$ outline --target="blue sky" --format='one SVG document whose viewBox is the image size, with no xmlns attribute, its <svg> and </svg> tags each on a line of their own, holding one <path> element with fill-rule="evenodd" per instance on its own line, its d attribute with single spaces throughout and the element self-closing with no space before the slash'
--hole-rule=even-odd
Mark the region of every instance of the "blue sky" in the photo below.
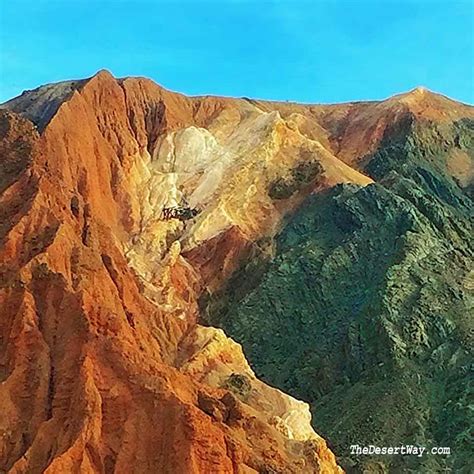
<svg viewBox="0 0 474 474">
<path fill-rule="evenodd" d="M 211 94 L 322 103 L 383 98 L 421 85 L 468 103 L 474 104 L 474 0 L 401 0 L 397 1 L 369 0 L 315 0 L 311 1 L 283 0 L 266 1 L 224 0 L 190 1 L 127 0 L 0 0 L 0 102 L 44 83 L 67 79 L 88 77 L 104 67 L 117 76 L 147 76 L 168 88 L 188 94 Z"/>
</svg>

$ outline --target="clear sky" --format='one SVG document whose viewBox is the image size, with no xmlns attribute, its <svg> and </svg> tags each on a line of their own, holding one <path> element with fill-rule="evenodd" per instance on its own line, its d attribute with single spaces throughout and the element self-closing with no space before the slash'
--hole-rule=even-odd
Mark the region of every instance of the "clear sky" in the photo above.
<svg viewBox="0 0 474 474">
<path fill-rule="evenodd" d="M 474 0 L 273 0 L 182 0 L 0 0 L 0 102 L 44 83 L 91 76 L 99 69 L 107 68 L 116 76 L 147 76 L 168 88 L 188 94 L 210 94 L 323 103 L 367 99 L 378 99 L 422 85 L 462 101 L 474 104 Z"/>
</svg>

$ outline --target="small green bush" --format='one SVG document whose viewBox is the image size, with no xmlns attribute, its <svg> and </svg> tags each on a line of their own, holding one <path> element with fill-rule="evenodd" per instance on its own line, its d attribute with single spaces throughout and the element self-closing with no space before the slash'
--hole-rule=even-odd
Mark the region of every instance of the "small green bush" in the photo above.
<svg viewBox="0 0 474 474">
<path fill-rule="evenodd" d="M 308 150 L 301 152 L 300 157 L 307 159 L 306 161 L 301 162 L 293 169 L 288 177 L 282 177 L 278 178 L 269 185 L 268 194 L 272 199 L 276 200 L 289 199 L 294 193 L 310 183 L 323 173 L 323 169 L 319 161 L 315 160 L 312 154 Z"/>
<path fill-rule="evenodd" d="M 279 178 L 271 183 L 268 193 L 271 198 L 277 200 L 287 199 L 293 195 L 296 190 L 295 183 L 291 180 L 286 180 L 283 178 Z"/>
<path fill-rule="evenodd" d="M 322 174 L 323 169 L 319 161 L 311 160 L 313 161 L 303 162 L 298 164 L 292 171 L 292 176 L 294 181 L 299 184 L 308 184 L 315 179 L 318 175 Z"/>
<path fill-rule="evenodd" d="M 237 396 L 244 401 L 248 399 L 251 391 L 251 384 L 250 380 L 248 376 L 244 374 L 232 373 L 227 379 L 223 385 L 223 387 L 234 393 Z"/>
</svg>

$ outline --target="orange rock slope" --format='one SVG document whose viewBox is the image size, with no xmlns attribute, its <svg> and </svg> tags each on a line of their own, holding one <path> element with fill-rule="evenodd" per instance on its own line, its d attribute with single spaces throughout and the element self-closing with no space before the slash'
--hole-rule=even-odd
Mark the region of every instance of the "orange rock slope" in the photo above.
<svg viewBox="0 0 474 474">
<path fill-rule="evenodd" d="M 275 208 L 259 188 L 268 175 L 266 170 L 255 171 L 254 156 L 267 156 L 269 174 L 274 173 L 283 147 L 300 147 L 305 138 L 292 131 L 276 113 L 265 114 L 247 102 L 212 98 L 189 99 L 166 91 L 146 79 L 117 80 L 105 71 L 88 80 L 50 86 L 20 96 L 0 111 L 0 407 L 0 472 L 19 473 L 132 473 L 206 473 L 340 472 L 332 453 L 311 427 L 308 406 L 256 380 L 239 347 L 219 330 L 198 326 L 198 297 L 207 283 L 216 285 L 234 268 L 253 240 L 273 230 L 285 210 Z M 162 221 L 159 216 L 166 199 L 179 199 L 197 190 L 191 197 L 203 210 L 196 222 Z M 240 190 L 245 208 L 241 208 L 229 186 L 230 177 L 240 175 L 241 181 L 255 187 Z M 220 250 L 219 235 L 231 235 L 233 249 Z M 331 176 L 334 158 L 320 149 Z M 237 380 L 244 384 L 246 393 L 231 384 Z M 348 176 L 357 172 L 343 169 Z M 213 181 L 204 182 L 214 172 Z"/>
</svg>

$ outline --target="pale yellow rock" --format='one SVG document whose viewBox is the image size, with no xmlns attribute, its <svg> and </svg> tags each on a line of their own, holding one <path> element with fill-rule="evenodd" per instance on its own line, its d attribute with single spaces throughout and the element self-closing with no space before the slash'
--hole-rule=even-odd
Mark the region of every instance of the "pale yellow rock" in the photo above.
<svg viewBox="0 0 474 474">
<path fill-rule="evenodd" d="M 241 346 L 230 338 L 220 329 L 198 326 L 183 344 L 185 356 L 180 362 L 180 370 L 207 384 L 217 387 L 223 387 L 230 374 L 237 374 L 246 376 L 250 381 L 252 389 L 248 398 L 242 401 L 260 413 L 264 413 L 268 422 L 274 426 L 289 439 L 304 441 L 312 439 L 321 440 L 320 436 L 316 434 L 311 426 L 311 414 L 309 405 L 259 381 L 245 359 Z"/>
</svg>

